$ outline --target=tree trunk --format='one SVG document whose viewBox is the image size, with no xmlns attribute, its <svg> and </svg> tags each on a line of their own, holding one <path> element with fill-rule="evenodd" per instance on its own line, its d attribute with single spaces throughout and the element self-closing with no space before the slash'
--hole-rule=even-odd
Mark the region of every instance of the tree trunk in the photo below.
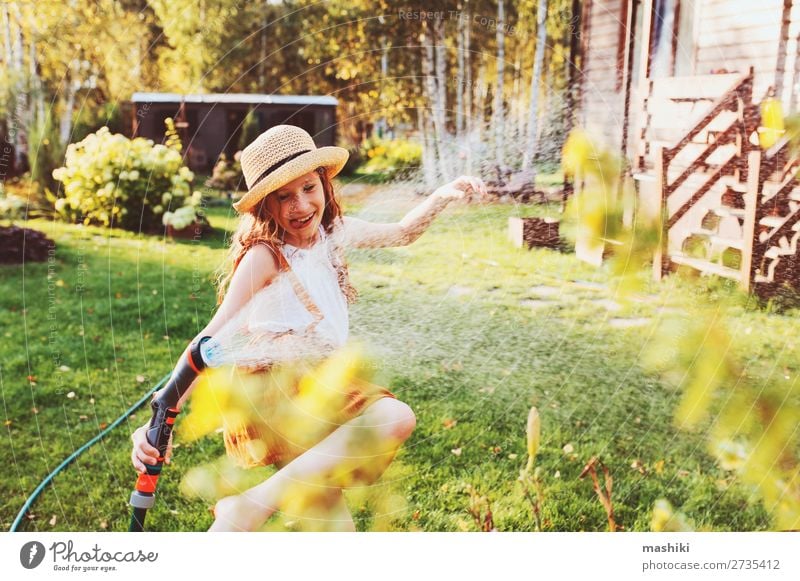
<svg viewBox="0 0 800 581">
<path fill-rule="evenodd" d="M 444 180 L 449 181 L 451 177 L 451 156 L 449 152 L 451 139 L 447 127 L 446 113 L 447 109 L 447 85 L 448 79 L 446 63 L 445 27 L 443 18 L 436 18 L 434 22 L 435 51 L 436 61 L 436 81 L 437 93 L 435 113 L 436 117 L 436 129 L 437 149 L 439 153 L 440 172 Z"/>
<path fill-rule="evenodd" d="M 497 44 L 497 76 L 496 91 L 494 97 L 493 117 L 494 131 L 495 161 L 497 166 L 498 176 L 504 163 L 504 153 L 503 149 L 504 137 L 504 104 L 503 106 L 504 86 L 505 34 L 504 30 L 505 20 L 504 0 L 498 0 L 498 12 L 496 38 Z"/>
<path fill-rule="evenodd" d="M 464 107 L 465 111 L 464 128 L 466 134 L 467 146 L 466 157 L 464 169 L 464 173 L 468 174 L 472 174 L 473 160 L 472 136 L 473 126 L 473 99 L 472 72 L 470 46 L 470 27 L 468 23 L 470 22 L 469 0 L 465 0 L 465 5 L 464 20 L 466 24 L 463 29 L 464 43 L 463 41 L 465 73 L 465 100 Z"/>
<path fill-rule="evenodd" d="M 485 55 L 481 55 L 478 67 L 478 74 L 476 83 L 473 86 L 473 92 L 475 104 L 474 109 L 475 112 L 473 117 L 476 136 L 476 143 L 485 145 L 487 132 L 486 117 L 486 98 L 487 94 L 486 71 L 486 59 Z M 484 145 L 484 150 L 480 152 L 480 162 L 488 162 L 490 157 L 494 152 L 488 149 L 488 146 Z"/>
<path fill-rule="evenodd" d="M 455 127 L 456 141 L 457 146 L 461 147 L 463 138 L 464 104 L 464 68 L 465 58 L 464 33 L 465 23 L 463 18 L 459 18 L 457 30 L 457 64 L 456 89 L 456 123 Z M 458 9 L 462 9 L 461 4 Z"/>
<path fill-rule="evenodd" d="M 76 90 L 80 85 L 71 79 L 70 75 L 66 80 L 66 98 L 64 104 L 64 108 L 59 125 L 59 135 L 61 144 L 67 145 L 70 141 Z"/>
<path fill-rule="evenodd" d="M 263 20 L 261 24 L 260 37 L 260 57 L 258 65 L 258 91 L 265 93 L 269 92 L 266 85 L 267 49 L 267 31 L 270 15 L 269 8 L 270 0 L 263 0 Z"/>
<path fill-rule="evenodd" d="M 12 61 L 12 51 L 11 38 L 10 19 L 8 11 L 8 5 L 4 2 L 2 5 L 3 31 L 4 31 L 4 61 L 10 65 Z"/>
<path fill-rule="evenodd" d="M 45 115 L 44 92 L 42 83 L 38 71 L 38 62 L 35 45 L 36 31 L 34 22 L 29 22 L 29 28 L 31 37 L 29 41 L 29 75 L 31 91 L 31 100 L 35 102 L 31 104 L 31 111 L 30 118 L 31 124 L 37 119 L 44 119 Z"/>
<path fill-rule="evenodd" d="M 421 37 L 422 47 L 422 73 L 424 81 L 423 92 L 423 106 L 418 109 L 418 116 L 421 121 L 419 125 L 422 136 L 423 150 L 423 170 L 427 188 L 433 187 L 438 178 L 438 159 L 436 145 L 436 127 L 435 102 L 437 94 L 433 66 L 434 51 L 431 38 L 428 32 L 427 22 L 423 20 Z"/>
<path fill-rule="evenodd" d="M 511 93 L 515 98 L 510 100 L 507 113 L 508 117 L 506 141 L 515 144 L 511 160 L 515 163 L 520 152 L 519 147 L 524 148 L 524 140 L 526 119 L 525 108 L 520 98 L 516 98 L 522 94 L 521 49 L 521 43 L 516 43 L 514 54 L 513 79 Z"/>
<path fill-rule="evenodd" d="M 437 185 L 435 149 L 431 146 L 431 131 L 429 117 L 425 108 L 421 107 L 417 109 L 417 124 L 422 144 L 422 169 L 425 186 L 428 191 L 432 191 Z"/>
<path fill-rule="evenodd" d="M 538 144 L 539 91 L 541 81 L 541 74 L 547 34 L 546 28 L 547 6 L 547 0 L 539 0 L 537 19 L 537 42 L 531 84 L 531 91 L 527 141 L 523 158 L 522 170 L 530 169 Z"/>
<path fill-rule="evenodd" d="M 13 73 L 13 110 L 9 116 L 9 137 L 14 147 L 15 171 L 20 172 L 26 166 L 27 154 L 27 128 L 30 122 L 30 110 L 28 94 L 25 88 L 25 77 L 23 69 L 23 44 L 21 19 L 17 19 L 12 31 L 11 16 L 8 8 L 13 7 L 18 14 L 19 8 L 15 2 L 10 3 L 3 3 L 3 14 L 7 31 L 10 54 L 8 62 Z"/>
<path fill-rule="evenodd" d="M 385 35 L 381 35 L 381 46 L 382 50 L 381 57 L 381 70 L 380 89 L 379 94 L 383 96 L 387 75 L 388 77 L 388 53 L 390 49 L 389 44 Z M 381 115 L 378 120 L 376 129 L 379 137 L 386 138 L 387 124 L 385 111 L 385 103 L 381 103 Z"/>
</svg>

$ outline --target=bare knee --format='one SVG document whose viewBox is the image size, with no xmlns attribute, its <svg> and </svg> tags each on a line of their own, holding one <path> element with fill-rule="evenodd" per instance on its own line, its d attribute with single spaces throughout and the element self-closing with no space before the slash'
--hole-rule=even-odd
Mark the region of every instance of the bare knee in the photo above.
<svg viewBox="0 0 800 581">
<path fill-rule="evenodd" d="M 391 435 L 401 440 L 406 440 L 412 433 L 416 425 L 416 416 L 412 409 L 404 402 L 394 399 L 389 399 L 392 403 L 392 419 L 389 428 Z"/>
<path fill-rule="evenodd" d="M 370 407 L 370 411 L 375 414 L 377 422 L 377 427 L 383 431 L 387 435 L 398 439 L 402 441 L 407 439 L 416 427 L 416 416 L 412 409 L 405 403 L 396 399 L 386 397 L 376 402 Z"/>
</svg>

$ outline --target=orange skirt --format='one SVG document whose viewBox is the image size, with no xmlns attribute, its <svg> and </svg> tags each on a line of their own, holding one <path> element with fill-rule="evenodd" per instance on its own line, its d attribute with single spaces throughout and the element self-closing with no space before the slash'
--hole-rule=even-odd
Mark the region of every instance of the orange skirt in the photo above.
<svg viewBox="0 0 800 581">
<path fill-rule="evenodd" d="M 256 414 L 249 414 L 248 420 L 223 426 L 223 436 L 227 454 L 242 468 L 275 465 L 281 467 L 317 444 L 340 426 L 357 417 L 374 402 L 385 397 L 397 398 L 392 392 L 385 388 L 356 377 L 349 380 L 345 388 L 327 388 L 319 383 L 305 382 L 296 377 L 282 381 L 272 381 L 268 373 L 263 376 L 263 398 L 254 409 Z"/>
</svg>

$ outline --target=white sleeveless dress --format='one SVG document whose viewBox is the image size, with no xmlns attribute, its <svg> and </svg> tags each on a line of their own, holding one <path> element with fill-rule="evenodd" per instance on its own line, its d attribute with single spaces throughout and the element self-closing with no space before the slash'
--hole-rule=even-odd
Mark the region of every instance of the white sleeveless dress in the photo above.
<svg viewBox="0 0 800 581">
<path fill-rule="evenodd" d="M 281 467 L 320 441 L 339 426 L 354 418 L 375 401 L 385 397 L 397 398 L 390 390 L 359 377 L 353 377 L 349 386 L 339 393 L 338 406 L 310 416 L 306 414 L 293 419 L 292 414 L 298 414 L 298 407 L 290 403 L 297 391 L 278 389 L 276 382 L 265 382 L 264 400 L 270 402 L 264 414 L 255 421 L 245 425 L 225 426 L 223 437 L 227 454 L 240 466 L 245 468 L 275 464 Z M 332 241 L 320 227 L 320 240 L 309 249 L 301 249 L 286 243 L 280 250 L 306 293 L 323 316 L 317 323 L 314 333 L 335 348 L 343 346 L 347 340 L 349 331 L 348 304 L 338 282 L 338 276 L 332 260 Z M 283 333 L 287 332 L 304 337 L 316 319 L 304 304 L 287 276 L 282 276 L 262 291 L 277 298 L 253 303 L 259 307 L 243 313 L 251 332 Z"/>
<path fill-rule="evenodd" d="M 320 238 L 316 244 L 305 250 L 284 242 L 281 251 L 292 269 L 324 317 L 317 327 L 317 332 L 329 340 L 335 348 L 343 346 L 347 340 L 349 332 L 348 304 L 338 282 L 338 275 L 332 261 L 332 243 L 321 225 L 319 229 Z M 306 327 L 312 319 L 310 314 L 290 287 L 286 286 L 286 306 L 284 324 L 286 328 L 299 331 Z"/>
</svg>

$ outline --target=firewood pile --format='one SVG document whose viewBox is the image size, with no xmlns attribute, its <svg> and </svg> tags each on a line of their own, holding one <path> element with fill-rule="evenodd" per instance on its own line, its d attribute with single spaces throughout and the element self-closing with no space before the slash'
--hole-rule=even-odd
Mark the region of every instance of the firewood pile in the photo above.
<svg viewBox="0 0 800 581">
<path fill-rule="evenodd" d="M 563 244 L 559 234 L 559 221 L 554 218 L 539 218 L 535 217 L 527 218 L 510 217 L 508 227 L 509 236 L 514 246 L 520 248 L 524 247 L 529 249 L 535 247 L 541 247 L 555 249 L 562 249 Z"/>
</svg>

